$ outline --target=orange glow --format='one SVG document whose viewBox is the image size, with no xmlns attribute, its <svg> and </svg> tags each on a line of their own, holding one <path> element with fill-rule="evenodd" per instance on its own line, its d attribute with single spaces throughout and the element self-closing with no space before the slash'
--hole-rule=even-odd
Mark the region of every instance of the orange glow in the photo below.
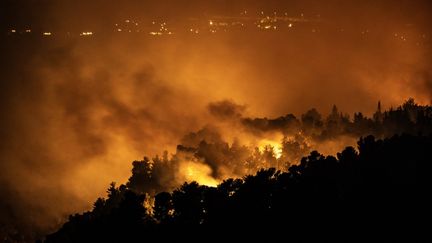
<svg viewBox="0 0 432 243">
<path fill-rule="evenodd" d="M 273 151 L 274 154 L 276 159 L 280 159 L 282 155 L 282 147 L 281 143 L 276 141 L 267 139 L 264 139 L 260 141 L 258 147 L 259 145 L 259 149 L 262 153 L 266 148 L 268 146 L 270 146 Z"/>
<path fill-rule="evenodd" d="M 194 181 L 198 182 L 199 184 L 213 187 L 217 186 L 219 183 L 219 181 L 212 177 L 211 174 L 212 171 L 210 167 L 206 164 L 195 161 L 185 161 L 180 164 L 179 172 L 180 180 L 191 182 Z"/>
<path fill-rule="evenodd" d="M 93 35 L 93 32 L 84 32 L 80 33 L 80 36 L 89 36 Z"/>
<path fill-rule="evenodd" d="M 158 1 L 131 1 L 137 5 L 118 3 L 111 5 L 101 1 L 69 1 L 69 4 L 57 4 L 42 11 L 35 10 L 6 14 L 18 20 L 1 23 L 5 28 L 0 39 L 5 40 L 2 54 L 9 63 L 0 68 L 3 74 L 1 93 L 3 116 L 1 120 L 0 191 L 7 185 L 6 192 L 22 199 L 10 215 L 21 213 L 36 219 L 30 225 L 45 224 L 70 213 L 88 209 L 97 197 L 104 196 L 109 182 L 126 183 L 131 175 L 131 162 L 146 156 L 150 158 L 167 150 L 168 157 L 176 152 L 176 144 L 196 149 L 203 138 L 209 143 L 222 143 L 223 153 L 215 153 L 212 161 L 196 156 L 194 149 L 189 158 L 176 159 L 157 175 L 166 190 L 177 187 L 188 180 L 213 187 L 227 177 L 241 177 L 259 167 L 274 166 L 283 169 L 284 163 L 295 164 L 312 149 L 326 155 L 338 152 L 348 145 L 356 146 L 357 138 L 342 137 L 324 142 L 312 135 L 321 129 L 314 124 L 312 131 L 296 135 L 298 129 L 289 127 L 279 134 L 267 120 L 252 121 L 254 127 L 245 127 L 243 118 L 274 118 L 292 113 L 300 122 L 307 109 L 315 108 L 321 113 L 323 124 L 334 103 L 345 113 L 361 112 L 371 118 L 379 99 L 387 109 L 411 97 L 421 104 L 430 104 L 432 97 L 432 37 L 429 20 L 415 17 L 427 8 L 412 9 L 412 19 L 404 8 L 405 17 L 384 8 L 355 7 L 354 1 L 347 1 L 346 8 L 330 7 L 320 1 L 308 1 L 296 10 L 290 1 L 259 1 L 265 8 L 248 6 L 245 1 L 232 1 L 228 11 L 226 6 L 216 7 L 209 3 L 223 1 L 200 1 L 200 7 L 176 1 L 156 7 Z M 215 116 L 208 111 L 207 104 L 221 100 L 230 100 L 246 108 Z M 190 146 L 182 141 L 183 137 L 192 132 L 196 133 L 205 126 L 215 126 L 214 131 L 193 137 Z M 248 8 L 241 17 L 233 11 Z M 322 21 L 314 21 L 314 13 L 322 15 Z M 225 153 L 235 141 L 240 145 Z M 309 8 L 312 2 L 324 8 Z M 43 14 L 26 17 L 26 12 Z M 271 6 L 271 2 L 281 2 L 280 6 Z M 143 6 L 152 2 L 155 6 Z"/>
</svg>

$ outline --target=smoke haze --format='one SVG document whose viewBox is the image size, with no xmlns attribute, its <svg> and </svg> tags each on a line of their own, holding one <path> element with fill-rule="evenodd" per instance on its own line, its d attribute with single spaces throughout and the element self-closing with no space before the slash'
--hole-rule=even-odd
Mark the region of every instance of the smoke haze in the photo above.
<svg viewBox="0 0 432 243">
<path fill-rule="evenodd" d="M 52 229 L 54 221 L 60 223 L 70 213 L 90 208 L 95 198 L 102 195 L 111 181 L 125 183 L 130 175 L 131 161 L 150 155 L 162 154 L 166 150 L 171 154 L 176 153 L 177 144 L 193 147 L 198 145 L 204 136 L 207 142 L 222 141 L 257 145 L 264 138 L 280 142 L 283 134 L 250 130 L 241 118 L 256 117 L 277 117 L 292 113 L 298 118 L 312 106 L 327 115 L 334 103 L 345 113 L 362 112 L 371 116 L 379 99 L 385 107 L 396 106 L 411 96 L 422 105 L 432 101 L 432 63 L 430 21 L 431 5 L 426 1 L 362 1 L 356 4 L 351 1 L 239 1 L 232 4 L 228 1 L 148 1 L 144 3 L 137 1 L 8 1 L 1 2 L 2 34 L 12 28 L 32 28 L 44 31 L 94 31 L 95 35 L 89 39 L 55 37 L 49 39 L 35 38 L 1 37 L 0 122 L 0 224 L 9 223 L 33 231 Z M 130 18 L 143 22 L 166 19 L 169 26 L 178 31 L 191 18 L 209 19 L 213 16 L 230 16 L 246 9 L 251 12 L 282 10 L 293 16 L 303 15 L 320 21 L 294 25 L 294 31 L 276 32 L 249 31 L 244 33 L 225 33 L 197 36 L 175 34 L 171 37 L 140 35 L 127 36 L 114 33 L 97 35 L 98 31 Z M 189 161 L 187 167 L 194 166 L 208 181 L 237 173 L 216 164 Z M 320 152 L 331 153 L 353 143 L 357 138 L 347 138 L 316 146 Z M 188 173 L 178 173 L 176 180 L 189 180 Z M 196 135 L 205 126 L 209 132 Z"/>
</svg>

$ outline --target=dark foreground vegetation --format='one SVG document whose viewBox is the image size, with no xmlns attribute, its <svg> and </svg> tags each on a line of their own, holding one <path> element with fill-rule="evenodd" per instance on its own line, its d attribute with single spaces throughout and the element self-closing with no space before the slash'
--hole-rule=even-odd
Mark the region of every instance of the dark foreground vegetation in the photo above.
<svg viewBox="0 0 432 243">
<path fill-rule="evenodd" d="M 390 241 L 402 236 L 408 236 L 407 241 L 412 242 L 422 238 L 421 229 L 428 227 L 426 212 L 428 207 L 427 199 L 431 191 L 430 166 L 432 155 L 432 136 L 402 134 L 381 140 L 370 136 L 362 138 L 358 141 L 358 150 L 348 147 L 335 156 L 326 157 L 314 151 L 302 159 L 300 164 L 291 166 L 287 172 L 281 172 L 274 169 L 261 170 L 255 174 L 238 179 L 228 179 L 215 188 L 200 185 L 194 182 L 184 184 L 172 192 L 163 192 L 156 195 L 153 207 L 145 207 L 146 194 L 138 193 L 123 185 L 116 187 L 113 183 L 108 190 L 108 198 L 95 201 L 93 211 L 71 216 L 59 231 L 46 237 L 46 242 L 146 242 L 151 240 L 200 241 L 230 241 L 235 237 L 243 241 L 263 238 L 264 242 L 276 239 L 287 241 L 348 241 Z M 411 234 L 412 228 L 416 228 L 415 234 Z"/>
</svg>

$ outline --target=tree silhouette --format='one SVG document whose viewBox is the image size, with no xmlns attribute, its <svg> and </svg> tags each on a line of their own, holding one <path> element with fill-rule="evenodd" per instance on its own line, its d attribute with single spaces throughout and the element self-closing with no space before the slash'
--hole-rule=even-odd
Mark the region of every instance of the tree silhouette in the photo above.
<svg viewBox="0 0 432 243">
<path fill-rule="evenodd" d="M 384 134 L 396 128 L 410 131 L 383 139 L 371 135 L 362 137 L 358 141 L 358 148 L 347 147 L 335 156 L 325 156 L 314 150 L 283 172 L 274 168 L 260 169 L 255 174 L 237 178 L 226 179 L 216 187 L 202 186 L 195 182 L 185 183 L 173 191 L 159 193 L 155 196 L 154 215 L 149 214 L 144 207 L 145 194 L 140 183 L 152 183 L 154 170 L 149 159 L 133 163 L 132 176 L 128 183 L 119 187 L 112 183 L 107 191 L 108 197 L 96 199 L 92 211 L 70 216 L 68 221 L 56 232 L 46 237 L 46 242 L 141 242 L 149 239 L 162 240 L 209 240 L 236 236 L 249 241 L 256 237 L 263 237 L 267 240 L 315 241 L 355 241 L 359 235 L 378 240 L 389 239 L 385 228 L 390 229 L 393 233 L 402 231 L 426 218 L 423 213 L 429 208 L 428 199 L 431 182 L 430 150 L 432 146 L 432 136 L 430 132 L 431 109 L 409 101 L 397 109 L 384 112 L 382 124 L 373 119 L 365 118 L 359 113 L 355 116 L 353 124 L 361 124 L 365 130 L 379 126 Z M 230 156 L 242 148 L 221 144 L 203 144 L 207 151 L 224 150 L 227 154 L 225 163 L 229 166 Z M 262 163 L 264 155 L 255 149 L 256 154 L 247 159 L 246 163 L 257 164 Z M 295 151 L 302 145 L 287 142 L 286 149 L 293 145 Z M 419 241 L 420 235 L 411 235 L 411 241 Z M 387 129 L 383 124 L 394 124 Z M 343 120 L 338 112 L 339 121 Z"/>
</svg>

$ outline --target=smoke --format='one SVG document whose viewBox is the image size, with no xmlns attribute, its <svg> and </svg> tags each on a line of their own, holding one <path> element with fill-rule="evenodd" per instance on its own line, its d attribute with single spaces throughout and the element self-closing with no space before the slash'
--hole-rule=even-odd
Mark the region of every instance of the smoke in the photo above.
<svg viewBox="0 0 432 243">
<path fill-rule="evenodd" d="M 332 153 L 355 141 L 349 137 L 338 141 L 308 141 L 309 136 L 299 134 L 299 125 L 294 118 L 312 107 L 328 112 L 334 103 L 345 112 L 361 111 L 371 115 L 379 99 L 387 106 L 394 106 L 412 96 L 422 104 L 432 101 L 431 93 L 430 5 L 423 1 L 395 4 L 389 0 L 377 4 L 366 1 L 356 4 L 336 0 L 325 4 L 315 1 L 255 1 L 239 1 L 231 5 L 216 1 L 195 3 L 190 1 L 164 1 L 160 4 L 136 1 L 110 3 L 106 1 L 63 1 L 37 1 L 3 1 L 1 33 L 14 28 L 31 28 L 46 31 L 94 31 L 94 37 L 85 39 L 54 36 L 50 39 L 1 36 L 1 70 L 0 93 L 1 97 L 0 146 L 0 224 L 24 227 L 30 232 L 46 231 L 53 227 L 53 222 L 61 222 L 69 213 L 89 209 L 95 198 L 102 195 L 111 181 L 126 182 L 130 174 L 130 162 L 143 156 L 161 154 L 166 150 L 171 154 L 177 154 L 177 143 L 196 150 L 201 156 L 181 160 L 173 175 L 175 183 L 164 177 L 163 182 L 171 186 L 194 177 L 211 185 L 227 176 L 243 175 L 253 169 L 232 163 L 235 158 L 247 164 L 255 146 L 266 152 L 279 153 L 280 148 L 265 150 L 265 145 L 279 146 L 286 136 L 295 148 L 315 147 L 324 152 Z M 245 9 L 258 13 L 261 9 L 271 14 L 275 9 L 299 17 L 301 12 L 308 18 L 320 16 L 321 21 L 294 25 L 294 31 L 276 32 L 250 31 L 199 36 L 181 35 L 179 30 L 193 17 L 206 19 L 216 15 L 233 15 Z M 167 15 L 167 24 L 176 33 L 171 37 L 152 38 L 146 34 L 138 35 L 102 34 L 105 28 L 133 17 L 142 24 Z M 288 114 L 276 119 L 264 118 Z M 42 13 L 36 17 L 32 12 Z"/>
<path fill-rule="evenodd" d="M 242 116 L 242 114 L 246 108 L 245 106 L 236 104 L 232 101 L 226 100 L 225 100 L 217 102 L 213 102 L 208 105 L 208 109 L 211 115 L 215 116 L 216 118 L 223 119 L 233 119 L 238 118 Z"/>
<path fill-rule="evenodd" d="M 181 165 L 179 168 L 178 172 L 175 174 L 177 175 L 176 180 L 179 181 L 188 182 L 195 181 L 203 185 L 215 186 L 221 182 L 215 179 L 211 176 L 211 168 L 205 164 L 203 163 L 196 162 L 190 161 L 186 161 L 188 162 L 181 163 Z"/>
</svg>

